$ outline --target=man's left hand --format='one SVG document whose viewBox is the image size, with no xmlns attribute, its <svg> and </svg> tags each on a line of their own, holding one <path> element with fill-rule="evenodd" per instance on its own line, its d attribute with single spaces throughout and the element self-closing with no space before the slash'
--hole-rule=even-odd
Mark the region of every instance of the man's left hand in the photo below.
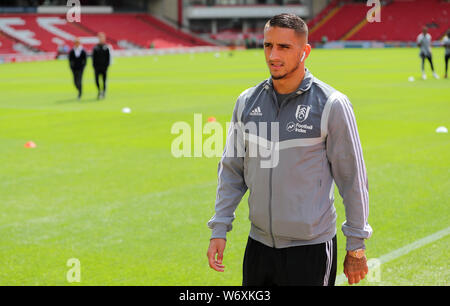
<svg viewBox="0 0 450 306">
<path fill-rule="evenodd" d="M 344 263 L 344 273 L 346 276 L 350 285 L 359 283 L 365 276 L 368 272 L 367 260 L 364 254 L 359 258 L 354 255 L 352 251 L 348 251 L 345 258 Z"/>
</svg>

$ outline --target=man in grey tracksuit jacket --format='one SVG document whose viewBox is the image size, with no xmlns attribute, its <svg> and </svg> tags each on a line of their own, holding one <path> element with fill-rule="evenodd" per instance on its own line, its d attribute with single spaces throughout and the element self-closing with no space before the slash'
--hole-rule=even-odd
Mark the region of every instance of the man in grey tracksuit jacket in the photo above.
<svg viewBox="0 0 450 306">
<path fill-rule="evenodd" d="M 368 212 L 368 183 L 356 123 L 351 104 L 346 96 L 317 79 L 308 70 L 304 79 L 297 91 L 289 97 L 278 107 L 274 91 L 271 84 L 271 78 L 245 91 L 239 96 L 233 113 L 232 122 L 245 124 L 249 122 L 278 122 L 280 135 L 279 144 L 279 161 L 277 167 L 261 168 L 261 157 L 223 157 L 218 165 L 219 182 L 216 201 L 216 214 L 207 224 L 212 230 L 212 238 L 226 238 L 226 232 L 231 230 L 235 210 L 244 194 L 249 188 L 249 216 L 251 223 L 250 237 L 272 247 L 279 248 L 320 243 L 330 240 L 336 233 L 336 212 L 334 206 L 334 183 L 335 181 L 345 204 L 347 221 L 342 225 L 343 234 L 347 237 L 347 250 L 364 248 L 364 240 L 370 236 L 371 230 L 367 222 Z M 228 140 L 234 137 L 251 138 L 237 128 L 231 128 Z M 307 117 L 300 120 L 296 114 L 299 108 L 307 108 Z M 252 115 L 253 109 L 259 109 L 261 115 Z"/>
<path fill-rule="evenodd" d="M 331 241 L 336 234 L 336 211 L 334 205 L 334 183 L 336 183 L 345 206 L 346 220 L 342 226 L 342 230 L 347 239 L 346 250 L 351 251 L 365 248 L 364 240 L 371 236 L 372 230 L 368 223 L 368 181 L 357 128 L 352 106 L 346 96 L 313 76 L 306 68 L 304 78 L 297 90 L 286 96 L 281 104 L 278 103 L 272 77 L 245 91 L 238 97 L 232 116 L 232 124 L 228 132 L 226 148 L 218 166 L 218 183 L 215 207 L 215 214 L 207 224 L 212 231 L 211 239 L 218 238 L 226 239 L 226 233 L 232 229 L 232 223 L 235 217 L 234 213 L 244 194 L 249 190 L 249 217 L 251 225 L 249 237 L 263 246 L 275 249 L 281 249 L 322 244 Z M 270 155 L 255 154 L 255 144 L 258 149 L 269 151 Z"/>
</svg>

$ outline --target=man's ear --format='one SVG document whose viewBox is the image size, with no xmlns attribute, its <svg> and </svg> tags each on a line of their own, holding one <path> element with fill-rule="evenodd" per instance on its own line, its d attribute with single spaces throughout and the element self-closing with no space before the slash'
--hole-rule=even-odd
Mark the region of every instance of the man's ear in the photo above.
<svg viewBox="0 0 450 306">
<path fill-rule="evenodd" d="M 311 52 L 311 48 L 312 49 L 310 44 L 306 44 L 304 51 L 304 53 L 302 55 L 302 61 L 300 62 L 304 62 L 309 56 Z"/>
</svg>

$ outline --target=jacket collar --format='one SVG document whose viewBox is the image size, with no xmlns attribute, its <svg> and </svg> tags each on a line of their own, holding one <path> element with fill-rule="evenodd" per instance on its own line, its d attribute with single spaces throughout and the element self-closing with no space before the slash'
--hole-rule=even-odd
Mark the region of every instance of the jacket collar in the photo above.
<svg viewBox="0 0 450 306">
<path fill-rule="evenodd" d="M 297 89 L 296 88 L 295 93 L 298 95 L 302 94 L 310 89 L 312 85 L 314 77 L 310 71 L 306 68 L 305 69 L 305 74 L 303 79 L 301 83 Z M 267 91 L 270 88 L 274 89 L 272 77 L 269 77 L 266 81 L 266 85 L 265 83 L 264 87 Z"/>
</svg>

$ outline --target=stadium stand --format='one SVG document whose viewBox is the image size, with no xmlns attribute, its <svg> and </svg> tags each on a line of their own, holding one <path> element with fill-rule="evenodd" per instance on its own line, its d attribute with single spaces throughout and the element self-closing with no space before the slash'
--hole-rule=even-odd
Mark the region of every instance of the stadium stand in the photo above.
<svg viewBox="0 0 450 306">
<path fill-rule="evenodd" d="M 168 25 L 165 29 L 161 29 L 160 25 L 155 25 L 155 21 L 150 18 L 146 18 L 144 14 L 123 14 L 101 15 L 92 14 L 83 16 L 82 25 L 93 31 L 102 31 L 106 33 L 108 37 L 114 40 L 118 43 L 121 41 L 127 41 L 136 45 L 142 48 L 149 48 L 152 42 L 155 48 L 164 48 L 182 46 L 193 46 L 198 45 L 185 37 L 178 34 L 178 32 L 171 32 L 167 30 Z"/>
<path fill-rule="evenodd" d="M 428 26 L 430 35 L 436 40 L 441 38 L 450 27 L 450 2 L 445 2 L 437 0 L 426 0 L 404 1 L 395 1 L 387 5 L 382 7 L 382 22 L 378 23 L 367 23 L 358 31 L 348 38 L 348 40 L 368 40 L 391 41 L 415 41 L 423 26 Z"/>
<path fill-rule="evenodd" d="M 373 40 L 380 41 L 415 41 L 423 26 L 428 26 L 429 32 L 435 40 L 441 38 L 450 27 L 449 21 L 450 13 L 450 4 L 448 1 L 436 0 L 396 0 L 392 1 L 386 1 L 387 5 L 382 6 L 381 13 L 382 22 L 378 22 L 369 23 L 366 19 L 366 15 L 369 8 L 363 3 L 351 3 L 339 1 L 333 1 L 313 19 L 309 22 L 310 32 L 310 42 L 320 42 L 325 35 L 328 41 L 342 40 L 365 41 Z"/>
<path fill-rule="evenodd" d="M 108 41 L 114 49 L 143 48 L 164 48 L 201 46 L 209 46 L 213 44 L 197 38 L 187 33 L 177 30 L 153 17 L 146 14 L 85 14 L 80 23 L 71 23 L 66 21 L 65 16 L 61 15 L 35 14 L 0 14 L 0 32 L 5 51 L 12 52 L 11 42 L 3 38 L 7 36 L 21 42 L 26 46 L 45 52 L 56 52 L 60 46 L 65 45 L 71 48 L 74 37 L 80 37 L 85 48 L 90 51 L 96 42 L 96 33 L 101 32 L 106 32 Z"/>
<path fill-rule="evenodd" d="M 15 42 L 0 33 L 0 54 L 12 54 L 17 53 L 17 52 L 14 47 Z"/>
<path fill-rule="evenodd" d="M 338 7 L 339 1 L 337 0 L 332 0 L 329 4 L 312 19 L 308 22 L 308 25 L 310 34 L 314 32 L 324 21 L 326 21 L 325 17 L 330 16 L 332 15 L 330 14 L 334 9 L 336 12 L 337 5 Z"/>
<path fill-rule="evenodd" d="M 46 14 L 26 13 L 18 14 L 0 14 L 0 54 L 8 54 L 36 52 L 56 52 L 63 47 L 70 48 L 75 37 L 80 37 L 84 47 L 90 51 L 96 42 L 96 34 L 101 31 L 106 32 L 108 42 L 115 50 L 204 46 L 214 45 L 186 31 L 180 30 L 150 14 L 138 13 L 84 14 L 81 23 L 71 23 L 66 21 L 65 14 Z M 309 39 L 312 43 L 321 42 L 324 37 L 329 41 L 343 40 L 358 41 L 372 41 L 413 42 L 423 26 L 427 25 L 434 40 L 440 39 L 450 27 L 449 21 L 450 13 L 450 2 L 441 0 L 397 0 L 385 1 L 381 13 L 382 23 L 368 23 L 365 17 L 369 8 L 363 0 L 358 2 L 333 0 L 309 22 L 310 34 Z M 205 39 L 209 38 L 222 45 L 227 41 L 262 41 L 262 32 L 260 28 L 255 28 L 255 24 L 249 23 L 244 32 L 240 29 L 218 29 L 217 33 L 205 35 Z"/>
<path fill-rule="evenodd" d="M 136 17 L 144 22 L 148 23 L 156 29 L 158 29 L 164 32 L 166 36 L 176 37 L 182 40 L 182 45 L 186 45 L 199 46 L 197 45 L 205 46 L 214 45 L 211 43 L 206 41 L 184 32 L 173 27 L 161 21 L 153 16 L 146 14 L 137 14 Z"/>
<path fill-rule="evenodd" d="M 309 38 L 312 42 L 320 42 L 325 35 L 328 41 L 332 41 L 339 40 L 365 17 L 368 9 L 366 5 L 361 3 L 347 3 L 349 4 L 339 5 L 331 9 L 327 8 L 324 9 L 329 9 L 328 15 L 324 16 L 323 21 L 319 21 L 316 26 L 312 28 Z"/>
</svg>

